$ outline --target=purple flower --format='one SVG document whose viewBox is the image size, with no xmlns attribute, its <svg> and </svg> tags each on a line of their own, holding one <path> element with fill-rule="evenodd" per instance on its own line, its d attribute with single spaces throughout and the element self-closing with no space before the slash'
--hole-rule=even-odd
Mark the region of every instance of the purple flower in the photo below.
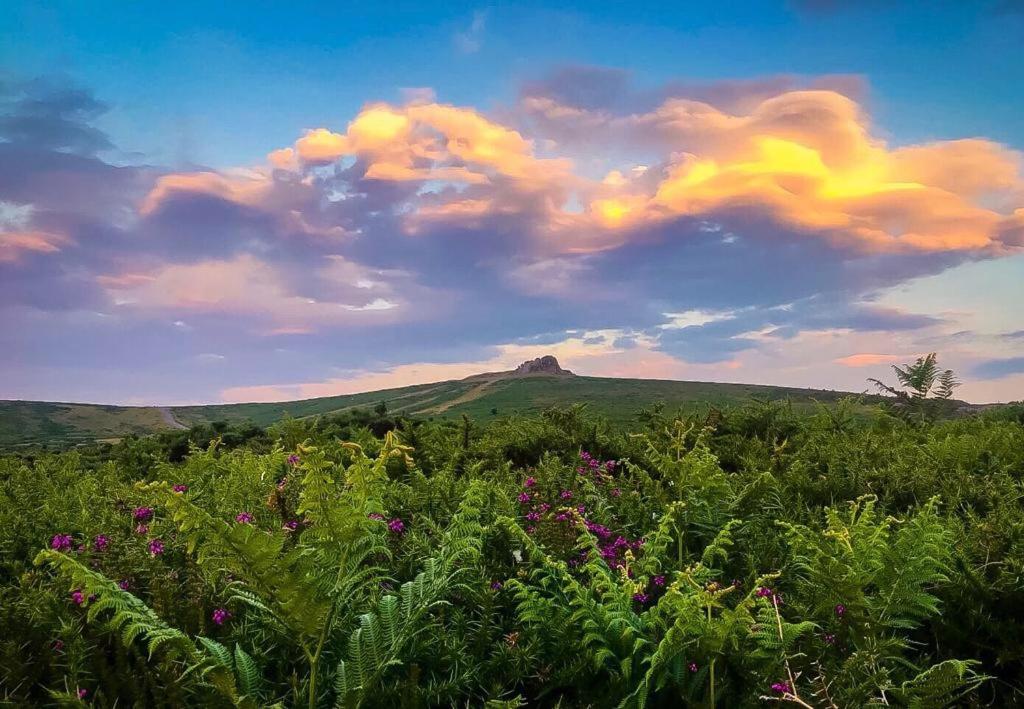
<svg viewBox="0 0 1024 709">
<path fill-rule="evenodd" d="M 641 604 L 645 604 L 648 602 L 649 598 L 648 594 L 639 592 L 633 594 L 632 599 L 637 602 Z"/>
<path fill-rule="evenodd" d="M 540 509 L 542 512 L 546 512 L 550 510 L 552 506 L 548 503 L 545 502 L 540 504 Z"/>
<path fill-rule="evenodd" d="M 525 520 L 532 522 L 539 522 L 542 516 L 537 512 L 531 512 L 525 515 Z"/>
<path fill-rule="evenodd" d="M 533 535 L 536 531 L 538 529 L 534 526 L 530 526 L 525 529 L 526 534 Z"/>
<path fill-rule="evenodd" d="M 517 497 L 518 502 L 522 504 L 528 503 L 531 498 L 530 494 L 526 492 L 521 492 Z"/>
<path fill-rule="evenodd" d="M 495 581 L 490 585 L 491 589 L 495 591 L 499 591 L 503 588 L 503 584 L 499 581 Z"/>
<path fill-rule="evenodd" d="M 80 687 L 77 691 L 77 695 L 78 699 L 83 700 L 88 696 L 88 690 Z"/>
<path fill-rule="evenodd" d="M 535 486 L 537 482 L 535 478 L 529 475 L 524 482 L 524 487 L 531 488 Z"/>
<path fill-rule="evenodd" d="M 55 534 L 51 540 L 51 548 L 58 551 L 65 551 L 70 550 L 73 544 L 73 539 L 71 535 L 65 534 Z"/>
<path fill-rule="evenodd" d="M 300 462 L 300 457 L 296 454 L 290 454 L 287 459 L 287 462 L 291 465 L 298 465 Z"/>
<path fill-rule="evenodd" d="M 130 584 L 128 580 L 124 579 L 118 582 L 118 587 L 122 590 L 127 590 L 130 588 Z"/>
<path fill-rule="evenodd" d="M 143 535 L 148 534 L 149 529 L 148 525 L 144 524 L 140 524 L 136 526 L 134 531 L 138 534 Z"/>
<path fill-rule="evenodd" d="M 80 606 L 84 603 L 85 599 L 84 593 L 80 590 L 74 590 L 71 594 L 71 598 L 72 602 L 76 605 Z"/>
<path fill-rule="evenodd" d="M 758 588 L 756 592 L 756 596 L 762 598 L 769 598 L 773 596 L 774 592 L 770 588 L 762 586 Z"/>
<path fill-rule="evenodd" d="M 235 518 L 235 522 L 242 524 L 251 524 L 253 520 L 253 516 L 249 513 L 244 511 L 238 513 Z"/>
<path fill-rule="evenodd" d="M 841 618 L 845 615 L 846 609 L 845 605 L 840 603 L 835 606 L 834 611 L 837 617 Z"/>
<path fill-rule="evenodd" d="M 369 513 L 368 516 L 369 519 L 377 521 L 382 521 L 386 518 L 382 514 L 373 512 L 375 513 Z"/>
<path fill-rule="evenodd" d="M 182 484 L 175 484 L 172 489 L 176 493 L 183 493 L 187 492 L 189 488 L 188 485 Z"/>
<path fill-rule="evenodd" d="M 574 496 L 571 490 L 562 490 L 560 493 L 560 498 L 563 499 L 570 499 Z"/>
<path fill-rule="evenodd" d="M 771 688 L 774 692 L 785 695 L 792 693 L 792 688 L 788 682 L 783 681 L 781 682 L 776 682 L 771 685 Z"/>
<path fill-rule="evenodd" d="M 212 614 L 212 620 L 216 625 L 221 626 L 226 621 L 232 617 L 232 615 L 226 608 L 216 608 Z"/>
<path fill-rule="evenodd" d="M 103 552 L 108 548 L 109 544 L 109 538 L 103 534 L 99 534 L 94 538 L 93 545 L 94 549 L 98 552 Z"/>
<path fill-rule="evenodd" d="M 52 649 L 56 652 L 61 652 L 64 650 L 65 644 L 62 639 L 55 639 L 52 644 Z"/>
<path fill-rule="evenodd" d="M 136 522 L 147 522 L 151 520 L 154 513 L 152 508 L 148 507 L 138 507 L 133 510 L 133 517 Z"/>
<path fill-rule="evenodd" d="M 283 529 L 289 532 L 293 532 L 297 530 L 299 524 L 297 520 L 290 520 L 284 524 Z"/>
<path fill-rule="evenodd" d="M 392 518 L 388 523 L 388 529 L 393 533 L 398 534 L 402 534 L 405 530 L 405 524 L 401 519 L 397 518 Z"/>
<path fill-rule="evenodd" d="M 695 662 L 690 662 L 688 666 L 689 671 L 692 673 L 696 673 L 699 669 L 697 663 Z"/>
<path fill-rule="evenodd" d="M 621 490 L 618 488 L 613 488 L 611 491 L 611 495 L 614 497 L 618 497 L 621 496 Z"/>
<path fill-rule="evenodd" d="M 824 642 L 829 645 L 834 645 L 836 640 L 836 636 L 834 634 L 830 634 L 826 633 L 823 637 Z"/>
<path fill-rule="evenodd" d="M 662 587 L 665 585 L 665 577 L 662 575 L 658 575 L 653 577 L 652 581 L 655 586 Z"/>
<path fill-rule="evenodd" d="M 151 556 L 155 557 L 163 554 L 165 550 L 164 543 L 159 539 L 154 539 L 149 542 L 148 547 L 149 552 Z"/>
</svg>

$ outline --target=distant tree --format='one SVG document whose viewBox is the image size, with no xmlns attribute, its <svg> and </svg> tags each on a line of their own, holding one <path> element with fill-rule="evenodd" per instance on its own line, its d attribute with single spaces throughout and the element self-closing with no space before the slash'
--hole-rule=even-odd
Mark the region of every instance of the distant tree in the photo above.
<svg viewBox="0 0 1024 709">
<path fill-rule="evenodd" d="M 388 412 L 388 408 L 386 402 L 382 400 L 374 408 L 374 412 L 379 418 L 383 418 Z"/>
<path fill-rule="evenodd" d="M 498 408 L 496 407 L 492 407 L 490 411 L 490 412 L 492 416 L 496 416 L 498 413 Z"/>
</svg>

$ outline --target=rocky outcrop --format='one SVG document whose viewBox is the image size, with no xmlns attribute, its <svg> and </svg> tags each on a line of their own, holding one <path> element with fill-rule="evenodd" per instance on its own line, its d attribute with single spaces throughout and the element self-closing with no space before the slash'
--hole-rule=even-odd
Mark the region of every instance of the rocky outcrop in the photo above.
<svg viewBox="0 0 1024 709">
<path fill-rule="evenodd" d="M 542 374 L 553 375 L 557 375 L 574 376 L 571 371 L 561 368 L 556 357 L 550 355 L 546 355 L 535 359 L 524 362 L 515 369 L 512 374 L 518 376 Z"/>
</svg>

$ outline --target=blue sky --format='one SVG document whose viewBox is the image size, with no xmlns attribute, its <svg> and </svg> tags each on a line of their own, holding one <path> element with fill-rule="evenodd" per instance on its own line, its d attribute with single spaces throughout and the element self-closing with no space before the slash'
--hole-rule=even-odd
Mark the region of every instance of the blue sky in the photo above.
<svg viewBox="0 0 1024 709">
<path fill-rule="evenodd" d="M 1024 105 L 1024 8 L 1011 0 L 970 3 L 901 3 L 795 0 L 720 4 L 534 3 L 249 4 L 5 3 L 0 9 L 0 166 L 0 314 L 5 323 L 2 397 L 170 403 L 311 395 L 467 374 L 550 348 L 584 373 L 732 380 L 859 389 L 895 361 L 937 349 L 965 378 L 964 396 L 979 400 L 1024 398 L 1019 307 L 1022 277 Z M 75 351 L 56 352 L 68 337 Z"/>
</svg>

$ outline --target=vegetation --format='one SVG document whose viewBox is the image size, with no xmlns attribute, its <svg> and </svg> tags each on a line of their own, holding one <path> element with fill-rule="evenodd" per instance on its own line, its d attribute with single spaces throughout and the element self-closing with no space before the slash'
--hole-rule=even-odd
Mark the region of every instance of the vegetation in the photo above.
<svg viewBox="0 0 1024 709">
<path fill-rule="evenodd" d="M 14 705 L 310 707 L 445 706 L 642 706 L 742 707 L 776 703 L 813 707 L 1016 705 L 1024 700 L 1024 540 L 1024 405 L 948 420 L 845 400 L 809 412 L 780 401 L 754 400 L 740 406 L 670 414 L 660 405 L 643 410 L 625 430 L 577 405 L 527 417 L 495 415 L 429 421 L 405 418 L 392 407 L 276 423 L 273 427 L 217 425 L 64 452 L 22 452 L 0 458 L 0 698 Z"/>
<path fill-rule="evenodd" d="M 752 385 L 567 376 L 510 376 L 500 373 L 465 379 L 372 392 L 287 402 L 174 407 L 125 407 L 35 402 L 0 402 L 0 447 L 45 445 L 55 449 L 127 436 L 161 433 L 176 428 L 218 423 L 272 425 L 286 417 L 298 418 L 343 415 L 370 408 L 384 401 L 389 411 L 422 418 L 458 419 L 464 414 L 474 418 L 538 414 L 553 406 L 566 406 L 579 401 L 588 401 L 589 410 L 616 424 L 629 424 L 637 410 L 663 401 L 668 407 L 695 411 L 709 404 L 721 407 L 739 405 L 752 397 L 773 400 L 788 400 L 799 409 L 812 410 L 815 402 L 834 402 L 846 394 L 840 392 Z"/>
</svg>

